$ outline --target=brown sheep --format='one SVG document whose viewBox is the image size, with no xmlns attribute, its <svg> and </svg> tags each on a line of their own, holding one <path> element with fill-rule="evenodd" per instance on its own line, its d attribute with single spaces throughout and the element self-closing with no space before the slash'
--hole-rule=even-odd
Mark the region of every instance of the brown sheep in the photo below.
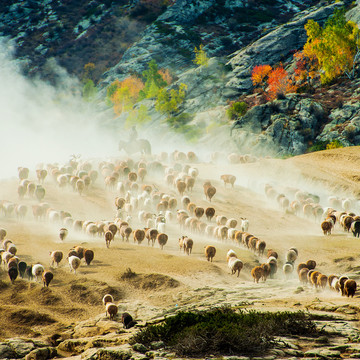
<svg viewBox="0 0 360 360">
<path fill-rule="evenodd" d="M 108 302 L 106 305 L 106 316 L 108 313 L 110 320 L 113 320 L 117 314 L 118 312 L 118 307 L 114 303 Z"/>
<path fill-rule="evenodd" d="M 184 209 L 187 208 L 188 205 L 191 201 L 189 197 L 187 196 L 183 196 L 181 200 L 182 205 Z"/>
<path fill-rule="evenodd" d="M 264 253 L 266 246 L 266 242 L 262 240 L 258 239 L 256 243 L 256 251 L 257 251 L 259 256 L 264 254 Z"/>
<path fill-rule="evenodd" d="M 253 278 L 255 283 L 258 283 L 259 281 L 263 276 L 264 271 L 262 267 L 260 266 L 256 266 L 251 270 L 251 274 Z"/>
<path fill-rule="evenodd" d="M 306 268 L 302 268 L 298 273 L 299 277 L 299 281 L 303 284 L 304 284 L 304 285 L 308 283 L 308 279 L 307 274 L 308 276 L 309 269 L 305 267 Z"/>
<path fill-rule="evenodd" d="M 0 241 L 3 241 L 7 234 L 7 232 L 4 228 L 0 228 Z"/>
<path fill-rule="evenodd" d="M 318 277 L 322 274 L 321 273 L 317 271 L 313 271 L 310 276 L 310 280 L 311 284 L 315 286 L 316 288 L 318 285 L 317 281 Z"/>
<path fill-rule="evenodd" d="M 114 223 L 109 223 L 111 224 L 107 225 L 107 229 L 112 232 L 114 239 L 116 234 L 118 230 L 118 229 L 117 225 Z"/>
<path fill-rule="evenodd" d="M 230 184 L 232 187 L 233 189 L 234 185 L 235 181 L 236 181 L 236 177 L 234 175 L 224 174 L 225 175 L 221 175 L 221 181 L 222 179 L 224 181 L 224 185 L 226 188 L 226 184 Z"/>
<path fill-rule="evenodd" d="M 311 270 L 315 269 L 316 265 L 316 261 L 314 260 L 308 260 L 306 263 L 306 267 L 310 270 Z"/>
<path fill-rule="evenodd" d="M 345 288 L 344 286 L 346 281 L 350 279 L 346 276 L 341 276 L 339 279 L 338 284 L 338 288 L 336 288 L 337 291 L 341 291 L 341 295 L 344 296 L 345 294 Z"/>
<path fill-rule="evenodd" d="M 168 235 L 164 233 L 159 233 L 157 236 L 157 240 L 161 248 L 162 251 L 163 249 L 163 248 L 166 244 L 168 240 Z"/>
<path fill-rule="evenodd" d="M 184 193 L 186 189 L 186 183 L 184 181 L 180 180 L 179 179 L 176 183 L 176 187 L 181 197 Z"/>
<path fill-rule="evenodd" d="M 208 199 L 211 203 L 211 200 L 216 193 L 216 188 L 213 186 L 211 184 L 208 180 L 207 182 L 205 182 L 203 186 L 204 190 L 204 195 L 205 193 L 206 199 Z"/>
<path fill-rule="evenodd" d="M 322 274 L 320 274 L 317 278 L 317 284 L 319 288 L 320 286 L 323 290 L 325 288 L 328 280 L 328 277 L 326 275 Z"/>
<path fill-rule="evenodd" d="M 204 208 L 200 207 L 196 206 L 198 207 L 195 207 L 194 212 L 195 216 L 199 219 L 203 216 L 205 211 L 204 212 Z"/>
<path fill-rule="evenodd" d="M 330 235 L 331 233 L 332 227 L 333 229 L 333 224 L 332 222 L 328 220 L 324 220 L 321 224 L 321 228 L 325 236 L 326 235 Z"/>
<path fill-rule="evenodd" d="M 187 237 L 185 237 L 183 241 L 184 254 L 185 252 L 188 255 L 190 255 L 192 251 L 193 245 L 193 240 Z"/>
<path fill-rule="evenodd" d="M 271 267 L 269 263 L 265 263 L 261 264 L 261 266 L 263 270 L 262 280 L 265 282 L 266 281 L 268 276 L 269 276 L 271 271 Z"/>
<path fill-rule="evenodd" d="M 135 172 L 129 172 L 128 175 L 128 180 L 131 182 L 136 182 L 138 176 L 137 175 Z"/>
<path fill-rule="evenodd" d="M 208 207 L 207 209 L 206 207 L 205 214 L 208 221 L 211 221 L 212 217 L 213 218 L 215 214 L 215 209 L 212 207 Z"/>
<path fill-rule="evenodd" d="M 183 248 L 184 242 L 184 239 L 187 237 L 183 236 L 178 239 L 179 245 L 180 252 Z"/>
<path fill-rule="evenodd" d="M 37 168 L 36 173 L 39 183 L 42 183 L 43 184 L 46 177 L 48 173 L 47 174 L 47 170 L 43 169 L 38 169 Z"/>
<path fill-rule="evenodd" d="M 132 232 L 132 228 L 127 225 L 124 225 L 120 227 L 120 234 L 122 238 L 122 240 L 126 239 L 127 243 L 129 241 L 129 237 Z"/>
<path fill-rule="evenodd" d="M 348 297 L 353 297 L 355 294 L 357 286 L 356 281 L 351 279 L 349 279 L 345 281 L 344 286 L 344 295 L 346 295 Z"/>
<path fill-rule="evenodd" d="M 214 257 L 215 257 L 216 252 L 216 248 L 214 246 L 208 245 L 205 248 L 205 255 L 207 259 L 207 261 L 211 261 L 212 262 Z"/>
<path fill-rule="evenodd" d="M 50 252 L 51 260 L 52 258 L 51 266 L 55 266 L 54 265 L 55 262 L 57 267 L 63 258 L 63 252 L 59 250 L 57 250 L 55 251 Z"/>
<path fill-rule="evenodd" d="M 106 247 L 109 248 L 110 244 L 114 237 L 112 232 L 110 231 L 106 231 L 104 237 L 105 235 Z"/>
<path fill-rule="evenodd" d="M 150 240 L 152 242 L 152 246 L 154 246 L 155 241 L 159 232 L 158 231 L 156 228 L 149 228 L 145 229 L 145 235 L 148 241 L 148 245 L 150 244 Z"/>
<path fill-rule="evenodd" d="M 239 246 L 242 242 L 242 238 L 243 232 L 241 231 L 236 231 L 234 237 L 235 243 L 236 241 Z"/>
<path fill-rule="evenodd" d="M 61 241 L 64 241 L 68 234 L 68 230 L 65 228 L 61 228 L 59 231 L 59 237 Z"/>
<path fill-rule="evenodd" d="M 141 182 L 143 182 L 145 177 L 147 174 L 147 170 L 144 168 L 139 168 L 137 174 L 140 179 Z"/>
<path fill-rule="evenodd" d="M 192 192 L 193 189 L 195 184 L 195 178 L 194 178 L 190 176 L 186 176 L 185 178 L 185 182 L 187 191 Z"/>
<path fill-rule="evenodd" d="M 94 258 L 94 251 L 89 249 L 85 249 L 84 254 L 85 263 L 89 266 L 91 262 Z"/>
<path fill-rule="evenodd" d="M 116 197 L 115 200 L 115 205 L 118 210 L 123 208 L 126 202 L 124 198 L 118 197 Z"/>
<path fill-rule="evenodd" d="M 145 236 L 145 231 L 141 229 L 136 229 L 138 230 L 135 230 L 133 234 L 134 240 L 135 243 L 136 241 L 139 245 L 144 240 Z"/>
<path fill-rule="evenodd" d="M 84 257 L 84 251 L 85 251 L 84 247 L 80 246 L 76 246 L 72 249 L 76 252 L 77 255 L 76 256 L 81 259 Z"/>
<path fill-rule="evenodd" d="M 187 205 L 187 209 L 190 214 L 193 214 L 196 207 L 196 204 L 192 202 L 191 202 Z"/>
<path fill-rule="evenodd" d="M 300 270 L 304 268 L 308 268 L 307 267 L 306 263 L 301 262 L 301 263 L 298 264 L 297 268 L 297 272 L 299 275 Z"/>
<path fill-rule="evenodd" d="M 53 273 L 49 271 L 45 271 L 42 275 L 42 279 L 44 286 L 48 287 L 53 278 Z"/>
</svg>

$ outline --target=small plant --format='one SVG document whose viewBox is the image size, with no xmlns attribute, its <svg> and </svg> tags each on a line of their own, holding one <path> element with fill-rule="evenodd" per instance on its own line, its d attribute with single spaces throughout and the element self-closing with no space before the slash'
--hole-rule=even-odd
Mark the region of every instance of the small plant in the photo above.
<svg viewBox="0 0 360 360">
<path fill-rule="evenodd" d="M 179 111 L 179 107 L 183 102 L 185 97 L 187 86 L 184 84 L 180 84 L 178 90 L 172 89 L 169 91 L 163 88 L 159 90 L 156 100 L 155 106 L 156 110 L 165 115 L 169 116 L 173 115 Z"/>
<path fill-rule="evenodd" d="M 121 275 L 121 279 L 124 280 L 135 278 L 137 275 L 136 273 L 131 270 L 131 268 L 127 268 L 125 272 Z"/>
<path fill-rule="evenodd" d="M 90 79 L 89 78 L 83 87 L 83 98 L 87 101 L 89 102 L 93 100 L 95 97 L 97 93 L 97 89 L 94 84 L 94 82 Z"/>
<path fill-rule="evenodd" d="M 203 48 L 203 45 L 201 44 L 198 49 L 196 46 L 194 50 L 195 55 L 195 59 L 192 61 L 196 64 L 200 66 L 204 66 L 207 67 L 208 65 L 209 58 L 207 57 L 206 53 Z"/>
<path fill-rule="evenodd" d="M 334 149 L 339 148 L 343 148 L 344 146 L 339 140 L 335 140 L 331 142 L 326 145 L 326 150 Z"/>
</svg>

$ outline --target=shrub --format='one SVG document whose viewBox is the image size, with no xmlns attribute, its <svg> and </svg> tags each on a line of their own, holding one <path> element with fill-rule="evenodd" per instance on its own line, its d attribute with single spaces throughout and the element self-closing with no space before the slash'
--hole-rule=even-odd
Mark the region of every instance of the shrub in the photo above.
<svg viewBox="0 0 360 360">
<path fill-rule="evenodd" d="M 195 356 L 200 357 L 212 354 L 233 354 L 237 353 L 248 354 L 255 354 L 270 348 L 274 343 L 274 336 L 304 335 L 309 336 L 318 334 L 316 327 L 309 315 L 302 312 L 261 312 L 240 310 L 236 311 L 228 307 L 224 307 L 206 311 L 192 312 L 180 312 L 174 316 L 166 318 L 162 324 L 149 326 L 131 338 L 130 343 L 140 343 L 147 345 L 154 341 L 162 341 L 180 356 Z"/>
<path fill-rule="evenodd" d="M 339 140 L 335 140 L 331 142 L 326 145 L 326 150 L 339 148 L 343 148 L 344 146 Z"/>
<path fill-rule="evenodd" d="M 247 104 L 244 102 L 235 102 L 231 104 L 229 109 L 227 110 L 227 114 L 229 118 L 229 119 L 233 120 L 241 116 L 245 115 L 245 114 L 247 111 Z"/>
</svg>

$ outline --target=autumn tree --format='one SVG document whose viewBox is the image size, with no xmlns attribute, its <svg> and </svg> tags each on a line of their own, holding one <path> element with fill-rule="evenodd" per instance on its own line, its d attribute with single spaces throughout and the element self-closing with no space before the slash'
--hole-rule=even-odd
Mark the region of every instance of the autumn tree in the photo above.
<svg viewBox="0 0 360 360">
<path fill-rule="evenodd" d="M 95 81 L 95 64 L 91 62 L 88 63 L 84 65 L 83 76 L 83 80 L 85 83 L 89 80 Z"/>
<path fill-rule="evenodd" d="M 269 65 L 258 65 L 253 68 L 251 77 L 253 84 L 256 87 L 260 87 L 264 92 L 265 90 L 267 85 L 267 81 L 269 73 L 272 71 L 272 67 Z"/>
<path fill-rule="evenodd" d="M 90 79 L 89 78 L 83 87 L 83 98 L 87 101 L 92 101 L 95 97 L 97 93 L 97 89 L 94 84 L 94 82 Z"/>
<path fill-rule="evenodd" d="M 195 58 L 193 61 L 196 65 L 203 66 L 207 67 L 208 65 L 209 59 L 206 54 L 205 50 L 203 49 L 203 45 L 201 44 L 198 49 L 197 47 L 194 48 Z"/>
<path fill-rule="evenodd" d="M 307 41 L 303 49 L 303 55 L 309 59 L 316 59 L 318 73 L 322 83 L 328 83 L 337 77 L 345 73 L 349 77 L 354 77 L 355 65 L 360 56 L 359 45 L 359 30 L 354 22 L 350 21 L 346 21 L 345 14 L 345 10 L 341 9 L 334 12 L 333 16 L 328 19 L 322 28 L 315 20 L 309 20 L 305 26 L 307 34 Z"/>
<path fill-rule="evenodd" d="M 122 81 L 116 80 L 108 87 L 107 91 L 107 95 L 114 107 L 114 112 L 118 115 L 132 107 L 136 103 L 139 98 L 140 91 L 144 90 L 144 85 L 142 80 L 135 76 L 131 76 Z"/>
</svg>

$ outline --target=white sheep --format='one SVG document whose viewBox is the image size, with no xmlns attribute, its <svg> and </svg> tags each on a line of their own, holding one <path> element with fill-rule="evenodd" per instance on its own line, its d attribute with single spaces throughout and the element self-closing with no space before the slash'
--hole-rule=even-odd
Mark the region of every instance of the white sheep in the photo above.
<svg viewBox="0 0 360 360">
<path fill-rule="evenodd" d="M 227 253 L 227 261 L 229 261 L 230 257 L 234 257 L 237 258 L 237 256 L 234 250 L 230 249 L 229 250 Z"/>
<path fill-rule="evenodd" d="M 165 233 L 166 229 L 166 223 L 164 222 L 161 222 L 157 223 L 156 227 L 159 233 Z"/>
<path fill-rule="evenodd" d="M 286 262 L 289 262 L 294 263 L 296 260 L 298 256 L 296 249 L 289 249 L 286 254 Z"/>
<path fill-rule="evenodd" d="M 42 276 L 45 270 L 43 266 L 40 264 L 34 264 L 32 268 L 32 274 L 36 281 L 41 281 Z"/>
<path fill-rule="evenodd" d="M 240 272 L 243 267 L 243 264 L 241 260 L 231 255 L 228 261 L 228 267 L 230 268 L 231 272 L 232 275 L 236 273 L 237 271 L 238 275 L 237 276 L 239 277 Z"/>
<path fill-rule="evenodd" d="M 74 256 L 70 256 L 68 259 L 70 270 L 70 271 L 74 270 L 74 274 L 76 274 L 76 268 L 77 270 L 81 263 L 81 262 L 80 258 L 76 256 L 72 255 Z"/>
<path fill-rule="evenodd" d="M 241 231 L 246 232 L 248 232 L 249 226 L 249 220 L 245 219 L 242 219 L 241 226 Z"/>
<path fill-rule="evenodd" d="M 292 263 L 290 262 L 286 262 L 283 266 L 283 271 L 285 275 L 286 279 L 288 279 L 290 277 L 294 270 L 294 267 Z"/>
</svg>

